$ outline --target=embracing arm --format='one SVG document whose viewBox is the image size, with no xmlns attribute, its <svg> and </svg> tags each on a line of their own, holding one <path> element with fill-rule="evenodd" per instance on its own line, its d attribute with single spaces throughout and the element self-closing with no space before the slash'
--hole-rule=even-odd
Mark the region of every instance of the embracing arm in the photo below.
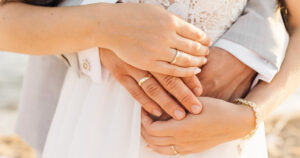
<svg viewBox="0 0 300 158">
<path fill-rule="evenodd" d="M 267 82 L 270 82 L 279 70 L 281 64 L 284 57 L 288 41 L 288 36 L 278 9 L 277 0 L 268 0 L 264 1 L 260 0 L 249 0 L 243 14 L 239 18 L 233 25 L 222 37 L 215 45 L 226 50 L 245 64 L 249 66 L 259 74 L 259 78 Z"/>
<path fill-rule="evenodd" d="M 247 94 L 251 84 L 257 73 L 259 75 L 255 78 L 268 82 L 272 80 L 278 71 L 285 54 L 286 48 L 288 41 L 288 36 L 286 31 L 277 6 L 276 0 L 268 0 L 264 1 L 260 0 L 249 0 L 243 13 L 229 29 L 214 45 L 210 50 L 210 54 L 208 58 L 208 64 L 204 67 L 202 72 L 198 75 L 203 86 L 204 91 L 203 95 L 230 101 L 234 100 L 236 98 L 245 96 Z M 233 79 L 236 82 L 232 82 Z"/>
<path fill-rule="evenodd" d="M 70 53 L 89 48 L 96 47 L 107 48 L 111 50 L 126 63 L 141 69 L 174 76 L 183 77 L 195 75 L 201 71 L 198 66 L 202 65 L 203 59 L 208 53 L 207 47 L 210 43 L 209 37 L 202 31 L 198 28 L 188 23 L 160 7 L 149 4 L 136 4 L 132 3 L 122 4 L 111 4 L 99 3 L 75 7 L 60 7 L 52 8 L 32 6 L 19 3 L 8 3 L 0 7 L 0 50 L 40 55 L 51 54 Z M 174 64 L 171 63 L 176 55 L 176 49 L 183 51 Z"/>
<path fill-rule="evenodd" d="M 89 15 L 90 13 L 91 6 L 71 7 L 54 7 L 54 8 L 29 5 L 22 3 L 7 3 L 7 4 L 0 6 L 0 50 L 35 55 L 44 55 L 75 52 L 82 49 L 89 48 L 96 45 L 96 42 L 93 37 L 95 29 L 94 27 L 93 21 Z"/>
<path fill-rule="evenodd" d="M 292 92 L 296 90 L 296 89 L 300 83 L 300 48 L 299 44 L 300 40 L 300 2 L 297 0 L 287 0 L 286 2 L 288 6 L 290 12 L 290 16 L 289 18 L 291 26 L 292 32 L 286 56 L 280 71 L 274 79 L 270 84 L 265 83 L 261 83 L 256 86 L 249 94 L 245 99 L 253 101 L 259 106 L 261 106 L 263 114 L 263 118 L 267 117 L 273 110 L 275 108 L 287 98 Z"/>
</svg>

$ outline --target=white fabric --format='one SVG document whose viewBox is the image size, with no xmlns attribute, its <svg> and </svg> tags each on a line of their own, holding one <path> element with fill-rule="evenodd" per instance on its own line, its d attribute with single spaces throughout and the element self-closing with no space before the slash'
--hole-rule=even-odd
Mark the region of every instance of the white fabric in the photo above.
<svg viewBox="0 0 300 158">
<path fill-rule="evenodd" d="M 80 72 L 90 77 L 93 81 L 98 82 L 100 81 L 101 77 L 101 66 L 100 61 L 99 50 L 96 46 L 95 48 L 93 48 L 85 50 L 78 52 L 78 56 Z M 84 64 L 87 64 L 89 69 L 85 68 Z"/>
<path fill-rule="evenodd" d="M 103 69 L 104 79 L 97 83 L 94 82 L 86 76 L 79 77 L 75 72 L 70 69 L 67 74 L 65 82 L 57 109 L 47 140 L 43 156 L 43 158 L 169 158 L 173 157 L 158 154 L 145 147 L 145 144 L 141 138 L 140 133 L 141 122 L 140 117 L 141 107 L 120 84 L 111 77 L 107 70 Z M 160 4 L 172 11 L 180 15 L 186 12 L 190 13 L 185 17 L 198 27 L 205 28 L 207 33 L 211 36 L 214 41 L 237 19 L 246 3 L 246 0 L 184 0 L 168 2 L 162 1 L 148 0 L 142 3 L 149 3 Z M 250 142 L 242 142 L 238 140 L 222 144 L 209 150 L 199 153 L 179 157 L 186 158 L 254 158 L 267 158 L 264 130 L 263 125 Z M 197 18 L 209 16 L 209 18 Z M 241 151 L 241 144 L 243 147 Z"/>
<path fill-rule="evenodd" d="M 260 79 L 266 82 L 271 82 L 279 70 L 278 68 L 265 59 L 254 52 L 241 45 L 231 41 L 224 39 L 219 39 L 213 46 L 218 47 L 224 49 L 237 58 L 242 62 L 247 65 L 258 73 L 257 79 Z"/>
<path fill-rule="evenodd" d="M 78 57 L 80 72 L 88 76 L 95 82 L 100 82 L 101 78 L 101 66 L 100 62 L 99 49 L 97 48 L 92 48 L 90 49 L 89 49 L 78 52 Z M 118 1 L 116 0 L 100 0 L 102 1 L 96 0 L 84 0 L 82 3 L 82 5 L 84 5 L 102 2 L 103 3 L 115 3 Z M 82 65 L 87 64 L 85 63 L 89 64 L 89 69 L 84 68 L 84 66 Z"/>
<path fill-rule="evenodd" d="M 209 1 L 193 0 L 192 2 L 189 0 L 181 0 L 173 1 L 163 0 L 159 1 L 155 0 L 125 0 L 122 2 L 133 2 L 148 3 L 160 5 L 164 6 L 168 10 L 177 14 L 189 22 L 196 25 L 204 31 L 208 33 L 213 40 L 216 40 L 224 31 L 224 29 L 228 28 L 228 25 L 215 25 L 216 22 L 221 23 L 224 21 L 224 23 L 232 24 L 227 22 L 230 20 L 235 20 L 237 13 L 241 13 L 240 7 L 232 6 L 228 7 L 224 7 L 220 5 L 219 1 Z M 99 55 L 99 51 L 94 48 L 93 50 L 86 50 L 78 53 L 78 57 L 80 65 L 80 71 L 84 74 L 88 76 L 95 82 L 100 82 L 101 78 L 101 64 Z M 269 82 L 273 78 L 276 73 L 271 78 L 269 74 L 263 73 L 254 68 L 265 64 L 261 59 L 253 58 L 249 60 L 243 60 L 246 58 L 238 54 L 238 52 L 243 51 L 243 55 L 250 56 L 254 56 L 249 53 L 255 53 L 242 46 L 236 43 L 230 42 L 232 44 L 226 45 L 227 42 L 222 42 L 223 40 L 216 42 L 217 46 L 226 50 L 230 49 L 229 53 L 231 53 L 243 62 L 258 72 L 261 76 L 262 80 Z M 220 10 L 227 11 L 230 9 L 233 9 L 231 15 L 225 14 L 222 16 Z M 91 68 L 90 70 L 83 69 L 83 65 L 86 61 L 89 63 Z M 83 4 L 95 3 L 99 0 L 86 0 Z M 268 67 L 264 66 L 265 72 L 269 72 L 273 70 Z M 206 8 L 202 9 L 201 5 L 213 7 L 209 10 Z M 219 15 L 212 14 L 218 9 Z M 232 5 L 245 5 L 242 3 L 235 3 Z M 232 4 L 230 0 L 226 0 L 225 3 Z M 249 64 L 253 62 L 259 65 Z M 105 0 L 110 3 L 111 3 L 111 0 Z M 189 12 L 185 11 L 189 9 Z"/>
<path fill-rule="evenodd" d="M 121 85 L 110 77 L 108 77 L 100 83 L 94 83 L 86 76 L 80 78 L 70 69 L 67 76 L 58 108 L 54 118 L 52 126 L 45 146 L 43 158 L 125 158 L 171 158 L 171 156 L 164 156 L 156 153 L 145 147 L 145 143 L 141 140 L 140 133 L 140 106 Z M 223 144 L 202 153 L 184 156 L 181 158 L 220 158 L 220 156 L 223 158 L 267 158 L 264 130 L 263 125 L 253 138 L 245 144 L 242 152 L 239 151 L 239 147 L 240 141 L 235 141 Z"/>
</svg>

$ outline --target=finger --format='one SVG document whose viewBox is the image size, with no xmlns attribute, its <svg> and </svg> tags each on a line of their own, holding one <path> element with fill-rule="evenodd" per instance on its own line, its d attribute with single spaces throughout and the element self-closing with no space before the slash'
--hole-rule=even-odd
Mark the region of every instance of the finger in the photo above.
<svg viewBox="0 0 300 158">
<path fill-rule="evenodd" d="M 176 77 L 158 74 L 157 73 L 153 73 L 153 74 L 155 77 L 167 91 L 173 95 L 188 111 L 194 114 L 198 114 L 201 112 L 202 108 L 202 106 L 199 100 L 198 99 L 188 87 L 184 83 L 181 79 Z"/>
<path fill-rule="evenodd" d="M 174 147 L 174 149 L 172 149 L 171 145 L 167 146 L 152 145 L 150 144 L 147 146 L 152 149 L 154 151 L 161 154 L 166 155 L 183 155 L 185 154 L 183 150 L 179 147 L 175 145 L 173 145 Z M 176 151 L 174 151 L 175 148 Z"/>
<path fill-rule="evenodd" d="M 142 89 L 136 82 L 134 79 L 128 76 L 124 76 L 126 77 L 122 77 L 122 79 L 118 80 L 127 90 L 133 97 L 134 98 L 138 101 L 145 110 L 155 116 L 159 117 L 162 115 L 162 111 L 159 105 L 152 100 L 152 99 L 148 97 Z"/>
<path fill-rule="evenodd" d="M 145 93 L 153 100 L 163 109 L 164 109 L 166 113 L 167 113 L 175 119 L 180 120 L 184 118 L 186 114 L 184 109 L 170 96 L 156 80 L 152 77 L 151 78 L 145 81 L 141 86 Z M 140 75 L 140 74 L 135 73 L 131 75 L 136 79 L 137 82 L 145 76 L 148 76 L 145 74 L 141 76 Z"/>
<path fill-rule="evenodd" d="M 191 67 L 185 68 L 174 65 L 171 64 L 166 62 L 161 61 L 157 61 L 150 65 L 151 72 L 161 73 L 167 75 L 179 77 L 189 77 L 197 74 L 201 72 L 201 69 L 198 67 Z"/>
<path fill-rule="evenodd" d="M 153 121 L 151 117 L 148 115 L 144 109 L 142 109 L 141 112 L 141 120 L 142 126 L 148 127 L 152 125 Z"/>
<path fill-rule="evenodd" d="M 177 39 L 174 44 L 173 48 L 174 48 L 195 56 L 207 56 L 209 53 L 209 49 L 208 47 L 197 42 L 193 41 L 189 39 L 184 38 L 180 36 L 177 36 Z"/>
<path fill-rule="evenodd" d="M 177 34 L 185 38 L 187 38 L 194 41 L 197 41 L 206 46 L 208 46 L 212 43 L 211 42 L 210 38 L 206 35 L 207 34 L 195 26 L 183 20 L 178 20 L 179 22 L 177 24 Z"/>
<path fill-rule="evenodd" d="M 173 127 L 168 127 L 167 123 L 170 121 L 159 121 L 153 122 L 153 120 L 149 115 L 149 114 L 145 112 L 146 111 L 142 109 L 141 114 L 141 120 L 142 126 L 147 133 L 148 135 L 160 137 L 171 137 L 174 132 L 172 132 Z M 171 125 L 173 124 L 172 122 Z"/>
<path fill-rule="evenodd" d="M 159 137 L 151 136 L 148 134 L 147 133 L 144 127 L 142 125 L 141 130 L 141 134 L 144 139 L 148 144 L 155 145 L 170 145 L 174 144 L 174 141 L 171 140 L 173 140 L 172 137 Z"/>
<path fill-rule="evenodd" d="M 200 67 L 207 63 L 207 58 L 205 57 L 198 57 L 187 54 L 183 52 L 178 51 L 179 55 L 177 58 L 175 63 L 173 64 L 181 67 Z"/>
<path fill-rule="evenodd" d="M 194 76 L 190 77 L 186 77 L 182 78 L 183 82 L 185 83 L 187 87 L 193 91 L 196 96 L 201 96 L 201 95 L 203 92 L 202 86 L 200 81 L 197 76 Z"/>
<path fill-rule="evenodd" d="M 207 63 L 207 58 L 203 56 L 194 56 L 178 50 L 170 48 L 168 51 L 164 51 L 168 53 L 161 53 L 156 55 L 156 60 L 161 61 L 169 62 L 170 63 L 174 61 L 175 62 L 171 64 L 173 64 L 182 67 L 200 67 Z M 178 53 L 180 54 L 177 54 Z"/>
</svg>

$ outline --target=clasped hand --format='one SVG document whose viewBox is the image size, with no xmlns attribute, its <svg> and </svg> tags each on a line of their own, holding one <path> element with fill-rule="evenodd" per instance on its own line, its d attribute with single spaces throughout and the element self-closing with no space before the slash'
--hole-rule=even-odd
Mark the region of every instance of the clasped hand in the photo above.
<svg viewBox="0 0 300 158">
<path fill-rule="evenodd" d="M 235 97 L 240 97 L 246 94 L 255 75 L 255 72 L 224 50 L 212 47 L 208 58 L 208 62 L 203 68 L 201 73 L 197 76 L 193 76 L 180 78 L 142 70 L 128 64 L 111 51 L 107 49 L 100 49 L 101 62 L 110 72 L 112 76 L 126 88 L 129 92 L 143 107 L 142 118 L 142 135 L 152 149 L 162 154 L 175 154 L 170 149 L 170 145 L 174 145 L 180 154 L 186 154 L 199 152 L 225 142 L 242 137 L 254 128 L 255 124 L 255 120 L 251 108 L 244 106 L 239 106 L 219 99 L 231 100 Z M 138 85 L 138 81 L 149 74 L 153 75 L 150 79 L 143 83 L 141 87 Z M 215 97 L 213 98 L 197 98 L 201 95 Z M 165 113 L 167 114 L 167 119 L 163 116 L 164 121 L 159 121 Z M 198 66 L 201 66 L 206 63 L 202 63 Z M 200 82 L 202 82 L 203 88 Z"/>
</svg>

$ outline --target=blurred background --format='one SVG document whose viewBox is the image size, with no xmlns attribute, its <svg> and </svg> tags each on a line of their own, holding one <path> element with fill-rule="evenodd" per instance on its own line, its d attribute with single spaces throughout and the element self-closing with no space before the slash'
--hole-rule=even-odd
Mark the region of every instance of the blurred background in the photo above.
<svg viewBox="0 0 300 158">
<path fill-rule="evenodd" d="M 19 98 L 21 92 L 23 76 L 25 72 L 28 56 L 9 53 L 0 52 L 0 158 L 34 158 L 34 154 L 33 150 L 14 134 L 14 128 L 17 116 L 17 113 Z M 275 111 L 266 122 L 266 131 L 269 154 L 270 158 L 300 158 L 300 87 L 299 89 Z"/>
</svg>

